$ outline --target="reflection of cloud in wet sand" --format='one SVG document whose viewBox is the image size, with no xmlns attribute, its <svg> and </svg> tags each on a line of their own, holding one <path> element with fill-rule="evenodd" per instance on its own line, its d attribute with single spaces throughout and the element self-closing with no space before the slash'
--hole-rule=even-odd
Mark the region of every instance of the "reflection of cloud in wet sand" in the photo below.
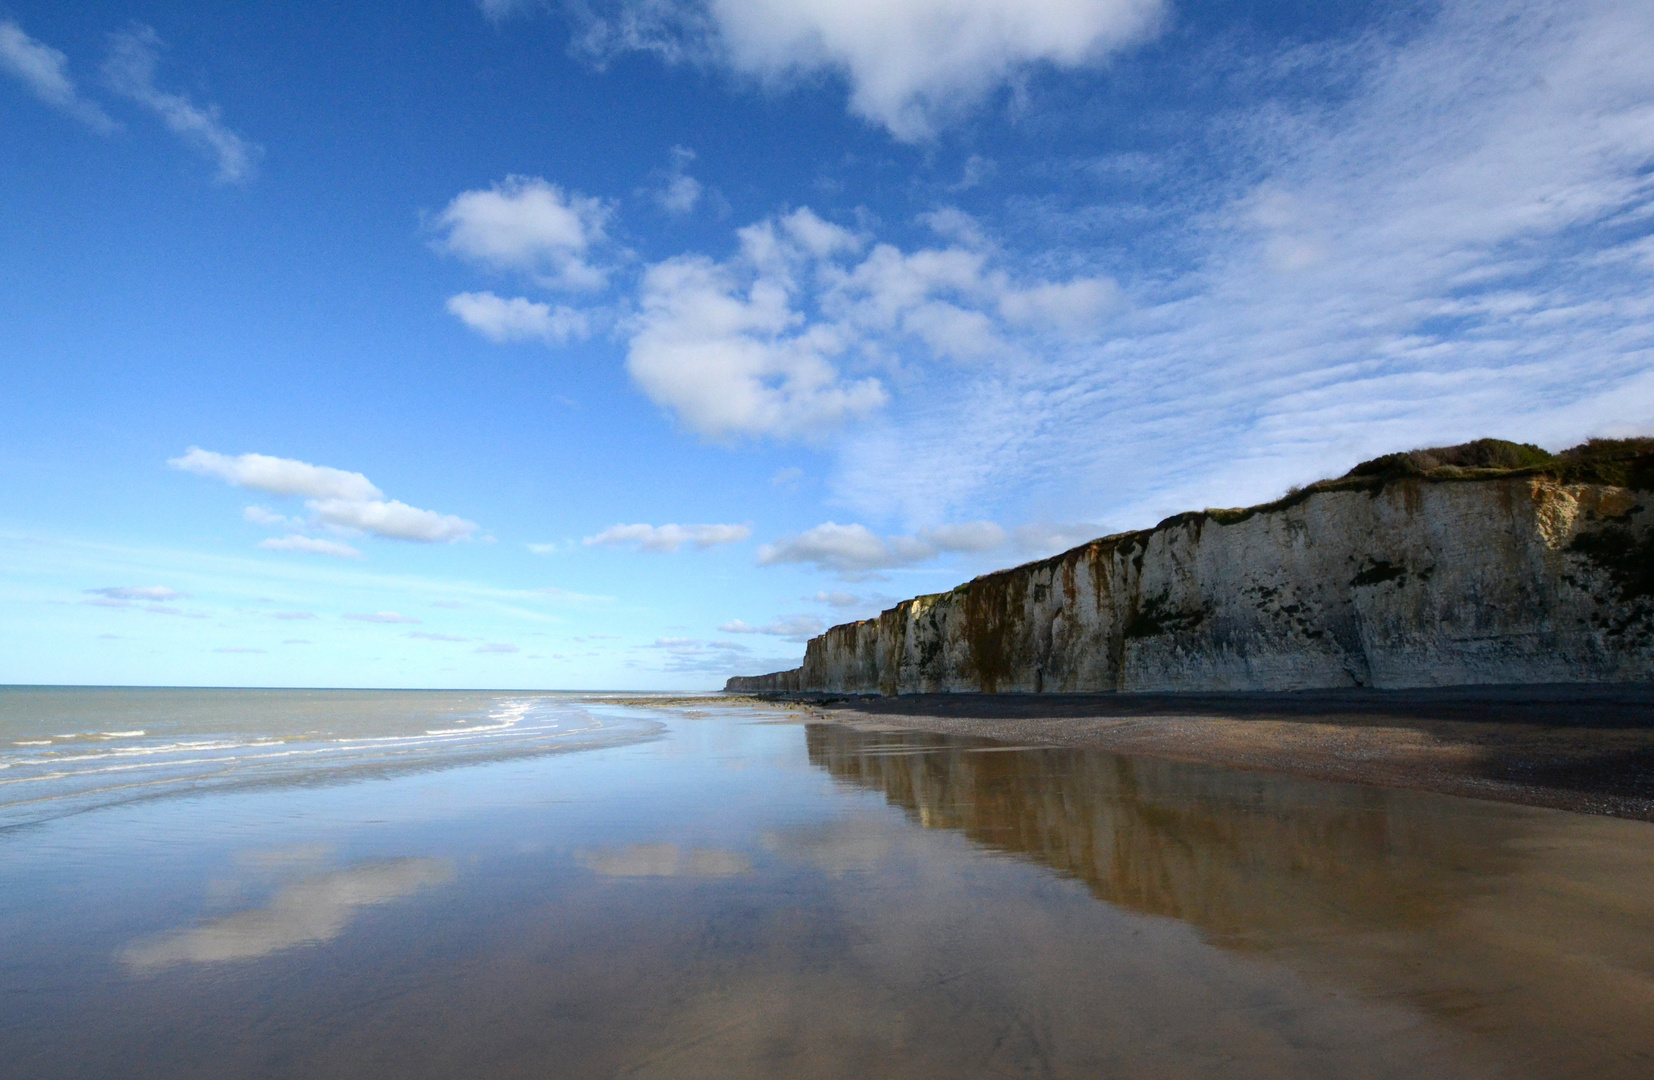
<svg viewBox="0 0 1654 1080">
<path fill-rule="evenodd" d="M 328 874 L 304 879 L 279 889 L 267 906 L 214 919 L 192 929 L 172 931 L 135 941 L 118 952 L 118 958 L 133 970 L 147 970 L 185 963 L 207 963 L 251 959 L 296 946 L 327 942 L 338 936 L 358 909 L 395 900 L 454 877 L 449 859 L 408 858 L 386 862 L 365 864 Z"/>
<path fill-rule="evenodd" d="M 873 821 L 849 820 L 820 825 L 798 826 L 764 834 L 763 843 L 767 849 L 811 864 L 831 878 L 837 878 L 849 874 L 875 872 L 893 849 L 892 838 Z"/>
<path fill-rule="evenodd" d="M 672 844 L 639 845 L 580 852 L 578 858 L 587 867 L 600 875 L 614 877 L 724 877 L 748 873 L 751 869 L 750 859 L 742 853 L 723 850 L 698 848 L 685 851 Z"/>
</svg>

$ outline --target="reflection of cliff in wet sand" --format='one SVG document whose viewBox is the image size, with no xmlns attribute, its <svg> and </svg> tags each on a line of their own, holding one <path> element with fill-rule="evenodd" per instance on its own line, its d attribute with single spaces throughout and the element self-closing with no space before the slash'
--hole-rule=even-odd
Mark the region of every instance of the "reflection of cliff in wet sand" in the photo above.
<svg viewBox="0 0 1654 1080">
<path fill-rule="evenodd" d="M 863 732 L 835 725 L 808 727 L 810 760 L 840 780 L 880 792 L 927 827 L 957 829 L 981 845 L 1028 858 L 1082 881 L 1105 903 L 1193 923 L 1214 942 L 1270 956 L 1367 998 L 1404 1000 L 1454 1024 L 1498 1036 L 1519 1050 L 1520 1076 L 1646 1076 L 1654 1045 L 1646 1025 L 1654 1000 L 1654 829 L 1645 824 L 1246 773 L 1077 750 L 1009 748 L 985 741 L 908 732 Z"/>
<path fill-rule="evenodd" d="M 838 718 L 1059 744 L 1654 819 L 1654 438 L 1592 442 L 1560 454 L 1493 440 L 1379 458 L 1262 507 L 1178 514 L 1151 529 L 1105 537 L 1051 558 L 980 577 L 951 591 L 907 600 L 874 619 L 833 627 L 810 641 L 798 670 L 728 680 L 727 691 L 782 697 L 803 695 Z"/>
</svg>

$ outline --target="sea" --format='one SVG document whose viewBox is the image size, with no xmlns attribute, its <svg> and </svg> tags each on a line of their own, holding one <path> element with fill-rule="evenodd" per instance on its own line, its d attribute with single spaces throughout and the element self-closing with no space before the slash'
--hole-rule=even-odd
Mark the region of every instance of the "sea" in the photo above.
<svg viewBox="0 0 1654 1080">
<path fill-rule="evenodd" d="M 832 724 L 813 713 L 704 697 L 538 692 L 0 687 L 0 1077 L 362 1077 L 961 1078 L 984 1077 L 1654 1077 L 1654 824 L 1072 749 Z"/>
</svg>

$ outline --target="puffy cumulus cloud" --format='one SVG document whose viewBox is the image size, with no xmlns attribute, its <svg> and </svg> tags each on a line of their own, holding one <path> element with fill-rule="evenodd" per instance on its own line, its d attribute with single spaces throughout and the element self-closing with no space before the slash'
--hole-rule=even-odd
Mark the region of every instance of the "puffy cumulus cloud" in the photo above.
<svg viewBox="0 0 1654 1080">
<path fill-rule="evenodd" d="M 774 620 L 764 625 L 754 626 L 739 620 L 731 620 L 718 627 L 719 632 L 741 634 L 761 634 L 781 637 L 787 640 L 801 642 L 820 634 L 825 628 L 823 621 L 815 616 L 799 615 Z"/>
<path fill-rule="evenodd" d="M 489 188 L 467 191 L 455 196 L 434 223 L 447 234 L 439 243 L 443 250 L 492 269 L 521 273 L 544 287 L 568 290 L 592 290 L 604 287 L 608 274 L 587 260 L 592 248 L 606 239 L 605 226 L 611 212 L 603 201 L 567 192 L 541 178 L 513 175 Z"/>
<path fill-rule="evenodd" d="M 170 467 L 223 480 L 237 486 L 283 496 L 301 496 L 319 499 L 344 499 L 363 500 L 383 498 L 383 493 L 362 474 L 255 453 L 248 453 L 233 457 L 192 446 L 180 457 L 168 460 Z"/>
<path fill-rule="evenodd" d="M 699 549 L 746 540 L 752 533 L 749 525 L 721 524 L 679 525 L 617 524 L 593 536 L 584 538 L 583 543 L 590 546 L 614 546 L 629 545 L 638 550 L 657 552 L 674 552 L 687 543 Z"/>
<path fill-rule="evenodd" d="M 382 611 L 374 613 L 348 613 L 341 616 L 347 620 L 387 624 L 417 624 L 422 621 L 417 618 L 406 616 L 394 611 Z"/>
<path fill-rule="evenodd" d="M 759 548 L 758 565 L 809 564 L 853 578 L 868 575 L 880 570 L 910 566 L 948 552 L 978 553 L 999 547 L 1004 541 L 1003 529 L 990 522 L 974 522 L 923 530 L 916 536 L 878 536 L 861 524 L 840 525 L 831 521 Z"/>
<path fill-rule="evenodd" d="M 464 292 L 450 297 L 446 303 L 447 310 L 484 338 L 499 344 L 521 341 L 539 341 L 549 345 L 587 336 L 590 332 L 589 320 L 585 314 L 565 305 L 554 307 L 547 303 L 534 301 L 521 297 L 503 298 L 490 291 Z"/>
<path fill-rule="evenodd" d="M 122 587 L 108 587 L 85 590 L 90 594 L 113 600 L 122 601 L 144 600 L 154 602 L 162 602 L 188 598 L 189 594 L 164 586 L 126 586 Z"/>
<path fill-rule="evenodd" d="M 68 73 L 68 58 L 64 53 L 29 36 L 14 20 L 0 20 L 0 69 L 17 79 L 39 100 L 85 123 L 94 130 L 107 133 L 118 126 L 97 104 L 84 98 Z"/>
<path fill-rule="evenodd" d="M 273 537 L 260 541 L 256 546 L 262 550 L 295 552 L 324 555 L 342 558 L 361 558 L 361 552 L 351 545 L 338 541 L 311 537 L 299 534 L 291 534 L 284 537 Z"/>
<path fill-rule="evenodd" d="M 168 460 L 171 467 L 227 481 L 233 485 L 278 495 L 304 497 L 312 518 L 306 523 L 257 506 L 247 508 L 243 516 L 250 523 L 277 527 L 320 526 L 342 532 L 429 543 L 451 542 L 470 538 L 480 526 L 455 515 L 422 509 L 388 498 L 362 474 L 256 453 L 229 456 L 192 446 L 183 456 Z M 358 557 L 360 552 L 348 544 L 296 534 L 268 539 L 257 545 L 263 549 Z"/>
<path fill-rule="evenodd" d="M 628 369 L 640 389 L 699 433 L 716 441 L 749 436 L 812 440 L 852 418 L 865 416 L 887 405 L 890 395 L 871 370 L 927 358 L 964 363 L 1025 359 L 1034 353 L 1023 343 L 1055 334 L 1085 337 L 1114 304 L 1118 286 L 1106 278 L 1020 281 L 994 265 L 995 253 L 964 214 L 930 214 L 931 223 L 957 239 L 942 246 L 909 252 L 877 243 L 803 209 L 738 230 L 739 251 L 723 263 L 697 255 L 678 256 L 647 268 L 630 330 Z"/>
<path fill-rule="evenodd" d="M 709 0 L 705 3 L 662 4 L 657 0 L 621 0 L 582 8 L 586 23 L 580 44 L 599 55 L 626 49 L 648 49 L 669 60 L 712 60 L 769 81 L 782 81 L 826 71 L 840 73 L 848 83 L 851 110 L 905 140 L 922 140 L 978 103 L 995 88 L 1017 81 L 1033 65 L 1073 68 L 1091 64 L 1152 34 L 1160 24 L 1165 0 L 739 0 Z"/>
<path fill-rule="evenodd" d="M 198 106 L 184 95 L 161 90 L 154 80 L 159 61 L 160 39 L 152 28 L 140 26 L 110 35 L 110 51 L 102 70 L 109 88 L 155 113 L 176 136 L 217 164 L 216 179 L 227 184 L 251 180 L 264 149 L 228 128 L 222 121 L 217 105 Z"/>
</svg>

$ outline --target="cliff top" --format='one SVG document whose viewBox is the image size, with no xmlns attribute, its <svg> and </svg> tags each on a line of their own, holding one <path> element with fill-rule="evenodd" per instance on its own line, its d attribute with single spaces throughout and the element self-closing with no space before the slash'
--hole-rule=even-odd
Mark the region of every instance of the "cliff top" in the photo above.
<svg viewBox="0 0 1654 1080">
<path fill-rule="evenodd" d="M 1566 484 L 1602 484 L 1654 492 L 1654 437 L 1619 439 L 1593 439 L 1553 455 L 1539 446 L 1488 438 L 1446 447 L 1435 447 L 1390 454 L 1362 462 L 1343 475 L 1290 489 L 1286 495 L 1270 502 L 1242 508 L 1210 508 L 1173 515 L 1150 528 L 1110 535 L 1086 542 L 1074 550 L 1102 542 L 1121 543 L 1144 540 L 1152 532 L 1201 519 L 1232 525 L 1255 515 L 1290 508 L 1319 493 L 1356 490 L 1377 493 L 1392 483 L 1409 480 L 1436 483 L 1479 481 L 1519 476 L 1547 476 Z M 1066 557 L 1065 553 L 979 576 L 978 581 Z M 969 581 L 953 591 L 969 589 Z"/>
</svg>

